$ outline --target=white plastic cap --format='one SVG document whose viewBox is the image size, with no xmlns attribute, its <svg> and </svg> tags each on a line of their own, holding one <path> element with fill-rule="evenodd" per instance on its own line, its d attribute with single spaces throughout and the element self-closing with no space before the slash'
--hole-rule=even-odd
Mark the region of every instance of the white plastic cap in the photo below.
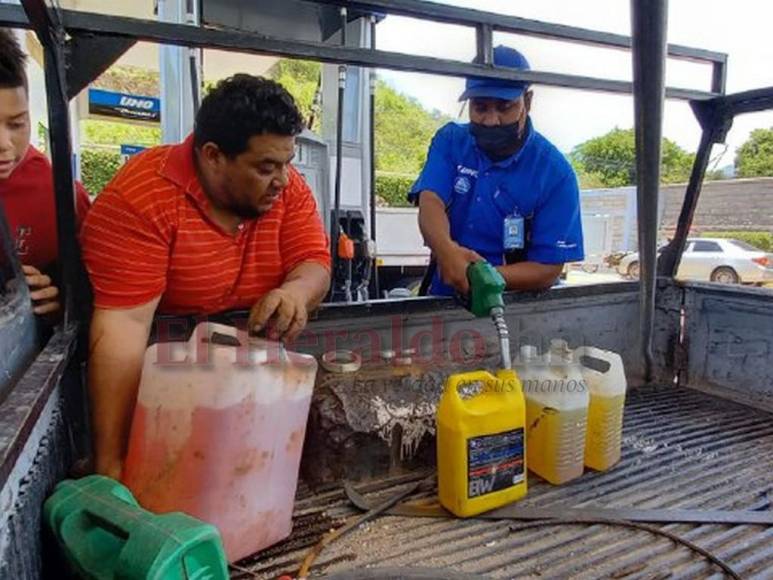
<svg viewBox="0 0 773 580">
<path fill-rule="evenodd" d="M 563 339 L 551 339 L 550 344 L 550 360 L 554 363 L 565 362 L 563 363 L 572 362 L 574 358 L 573 353 L 569 346 L 567 341 Z"/>
</svg>

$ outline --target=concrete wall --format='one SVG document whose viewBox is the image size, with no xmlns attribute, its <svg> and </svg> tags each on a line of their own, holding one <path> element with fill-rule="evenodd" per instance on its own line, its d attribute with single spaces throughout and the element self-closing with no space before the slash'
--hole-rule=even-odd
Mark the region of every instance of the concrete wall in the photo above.
<svg viewBox="0 0 773 580">
<path fill-rule="evenodd" d="M 693 225 L 693 232 L 731 230 L 773 231 L 773 177 L 762 178 L 740 179 L 708 182 L 704 183 L 700 197 Z M 661 229 L 666 230 L 673 230 L 676 225 L 687 185 L 663 186 L 662 193 L 664 212 Z"/>
<path fill-rule="evenodd" d="M 761 178 L 714 181 L 704 183 L 700 197 L 691 233 L 698 235 L 704 232 L 719 231 L 773 231 L 773 178 Z M 581 206 L 584 215 L 608 215 L 612 229 L 612 251 L 626 250 L 635 251 L 637 247 L 636 214 L 636 187 L 587 190 L 581 192 Z M 662 241 L 674 234 L 686 189 L 686 184 L 662 186 L 660 206 L 660 229 Z"/>
</svg>

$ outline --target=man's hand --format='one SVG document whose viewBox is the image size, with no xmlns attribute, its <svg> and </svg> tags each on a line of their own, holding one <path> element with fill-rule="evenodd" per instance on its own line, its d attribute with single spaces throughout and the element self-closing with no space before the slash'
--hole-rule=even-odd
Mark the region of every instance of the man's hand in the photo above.
<svg viewBox="0 0 773 580">
<path fill-rule="evenodd" d="M 248 327 L 251 333 L 256 333 L 263 329 L 268 328 L 267 337 L 272 340 L 283 340 L 287 342 L 293 341 L 304 329 L 308 320 L 308 315 L 305 296 L 285 288 L 278 288 L 271 291 L 261 298 L 253 307 L 250 312 Z"/>
<path fill-rule="evenodd" d="M 485 260 L 478 253 L 472 250 L 453 243 L 448 246 L 436 254 L 436 258 L 439 272 L 441 278 L 444 283 L 452 286 L 455 290 L 464 295 L 469 294 L 469 282 L 467 276 L 467 269 L 470 263 Z"/>
<path fill-rule="evenodd" d="M 268 327 L 267 337 L 272 340 L 281 339 L 285 342 L 291 342 L 302 332 L 308 322 L 308 312 L 314 310 L 321 302 L 328 291 L 330 284 L 330 276 L 326 267 L 315 262 L 302 262 L 289 272 L 281 286 L 269 292 L 256 302 L 250 312 L 248 326 L 249 332 L 254 333 Z"/>
<path fill-rule="evenodd" d="M 38 315 L 50 315 L 58 312 L 61 308 L 58 298 L 59 294 L 58 288 L 52 284 L 52 280 L 49 276 L 42 273 L 35 267 L 28 265 L 23 265 L 22 269 L 31 292 L 31 297 L 33 304 L 33 312 Z"/>
</svg>

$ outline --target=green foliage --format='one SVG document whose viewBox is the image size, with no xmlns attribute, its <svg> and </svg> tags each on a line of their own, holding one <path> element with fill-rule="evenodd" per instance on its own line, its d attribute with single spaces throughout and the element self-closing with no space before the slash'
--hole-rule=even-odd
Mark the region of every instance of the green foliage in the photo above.
<svg viewBox="0 0 773 580">
<path fill-rule="evenodd" d="M 375 132 L 376 170 L 417 175 L 425 163 L 427 152 L 433 136 L 440 126 L 444 125 L 449 119 L 436 112 L 432 113 L 428 111 L 416 100 L 400 93 L 379 78 L 376 85 L 375 106 L 376 125 Z"/>
<path fill-rule="evenodd" d="M 161 142 L 161 127 L 156 127 L 100 120 L 84 120 L 82 124 L 82 139 L 86 148 L 89 144 L 108 145 L 113 145 L 117 146 L 123 144 L 135 145 L 154 146 Z"/>
<path fill-rule="evenodd" d="M 413 177 L 404 175 L 377 173 L 376 178 L 376 194 L 387 206 L 396 207 L 408 207 L 412 205 L 407 200 L 407 194 L 416 179 Z"/>
<path fill-rule="evenodd" d="M 722 231 L 718 232 L 702 232 L 701 237 L 714 238 L 730 238 L 740 240 L 752 245 L 761 250 L 767 252 L 773 252 L 773 233 L 764 231 Z"/>
<path fill-rule="evenodd" d="M 121 158 L 120 154 L 116 152 L 91 149 L 83 149 L 81 152 L 81 171 L 83 184 L 87 191 L 92 195 L 96 195 L 100 193 L 104 187 L 112 178 L 121 166 Z"/>
<path fill-rule="evenodd" d="M 685 151 L 674 142 L 668 139 L 663 139 L 662 146 L 661 183 L 683 183 L 688 181 L 692 168 L 694 160 L 694 155 Z"/>
<path fill-rule="evenodd" d="M 736 170 L 739 177 L 773 176 L 773 128 L 768 129 L 756 129 L 752 131 L 750 137 L 737 151 L 735 162 Z"/>
<path fill-rule="evenodd" d="M 601 175 L 594 173 L 590 173 L 586 171 L 579 171 L 575 165 L 577 172 L 577 177 L 580 189 L 582 190 L 595 189 L 602 189 L 607 187 Z"/>
<path fill-rule="evenodd" d="M 633 129 L 622 129 L 616 128 L 604 135 L 588 140 L 574 148 L 570 157 L 581 182 L 600 183 L 602 187 L 618 187 L 636 184 L 635 138 Z M 661 177 L 662 183 L 676 183 L 688 180 L 693 161 L 693 155 L 685 151 L 672 141 L 663 138 Z"/>
<path fill-rule="evenodd" d="M 94 83 L 94 87 L 119 92 L 128 93 L 146 96 L 158 96 L 160 93 L 160 77 L 158 71 L 149 70 L 141 67 L 126 65 L 112 66 L 97 79 Z"/>
<path fill-rule="evenodd" d="M 319 113 L 318 108 L 315 104 L 315 96 L 319 87 L 321 72 L 321 64 L 313 62 L 289 59 L 281 59 L 270 69 L 268 76 L 283 85 L 294 98 L 307 124 L 313 117 L 312 130 L 317 130 L 319 126 Z"/>
</svg>

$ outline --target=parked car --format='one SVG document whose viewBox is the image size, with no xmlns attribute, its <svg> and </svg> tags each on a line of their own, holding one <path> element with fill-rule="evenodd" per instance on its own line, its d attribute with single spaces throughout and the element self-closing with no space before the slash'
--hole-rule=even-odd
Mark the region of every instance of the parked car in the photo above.
<svg viewBox="0 0 773 580">
<path fill-rule="evenodd" d="M 677 279 L 707 281 L 729 284 L 762 284 L 773 281 L 773 259 L 763 251 L 741 240 L 717 238 L 687 239 L 687 244 L 676 275 Z M 634 279 L 639 278 L 639 253 L 632 253 L 621 259 L 617 268 L 621 275 Z M 662 253 L 663 247 L 657 251 Z"/>
</svg>

